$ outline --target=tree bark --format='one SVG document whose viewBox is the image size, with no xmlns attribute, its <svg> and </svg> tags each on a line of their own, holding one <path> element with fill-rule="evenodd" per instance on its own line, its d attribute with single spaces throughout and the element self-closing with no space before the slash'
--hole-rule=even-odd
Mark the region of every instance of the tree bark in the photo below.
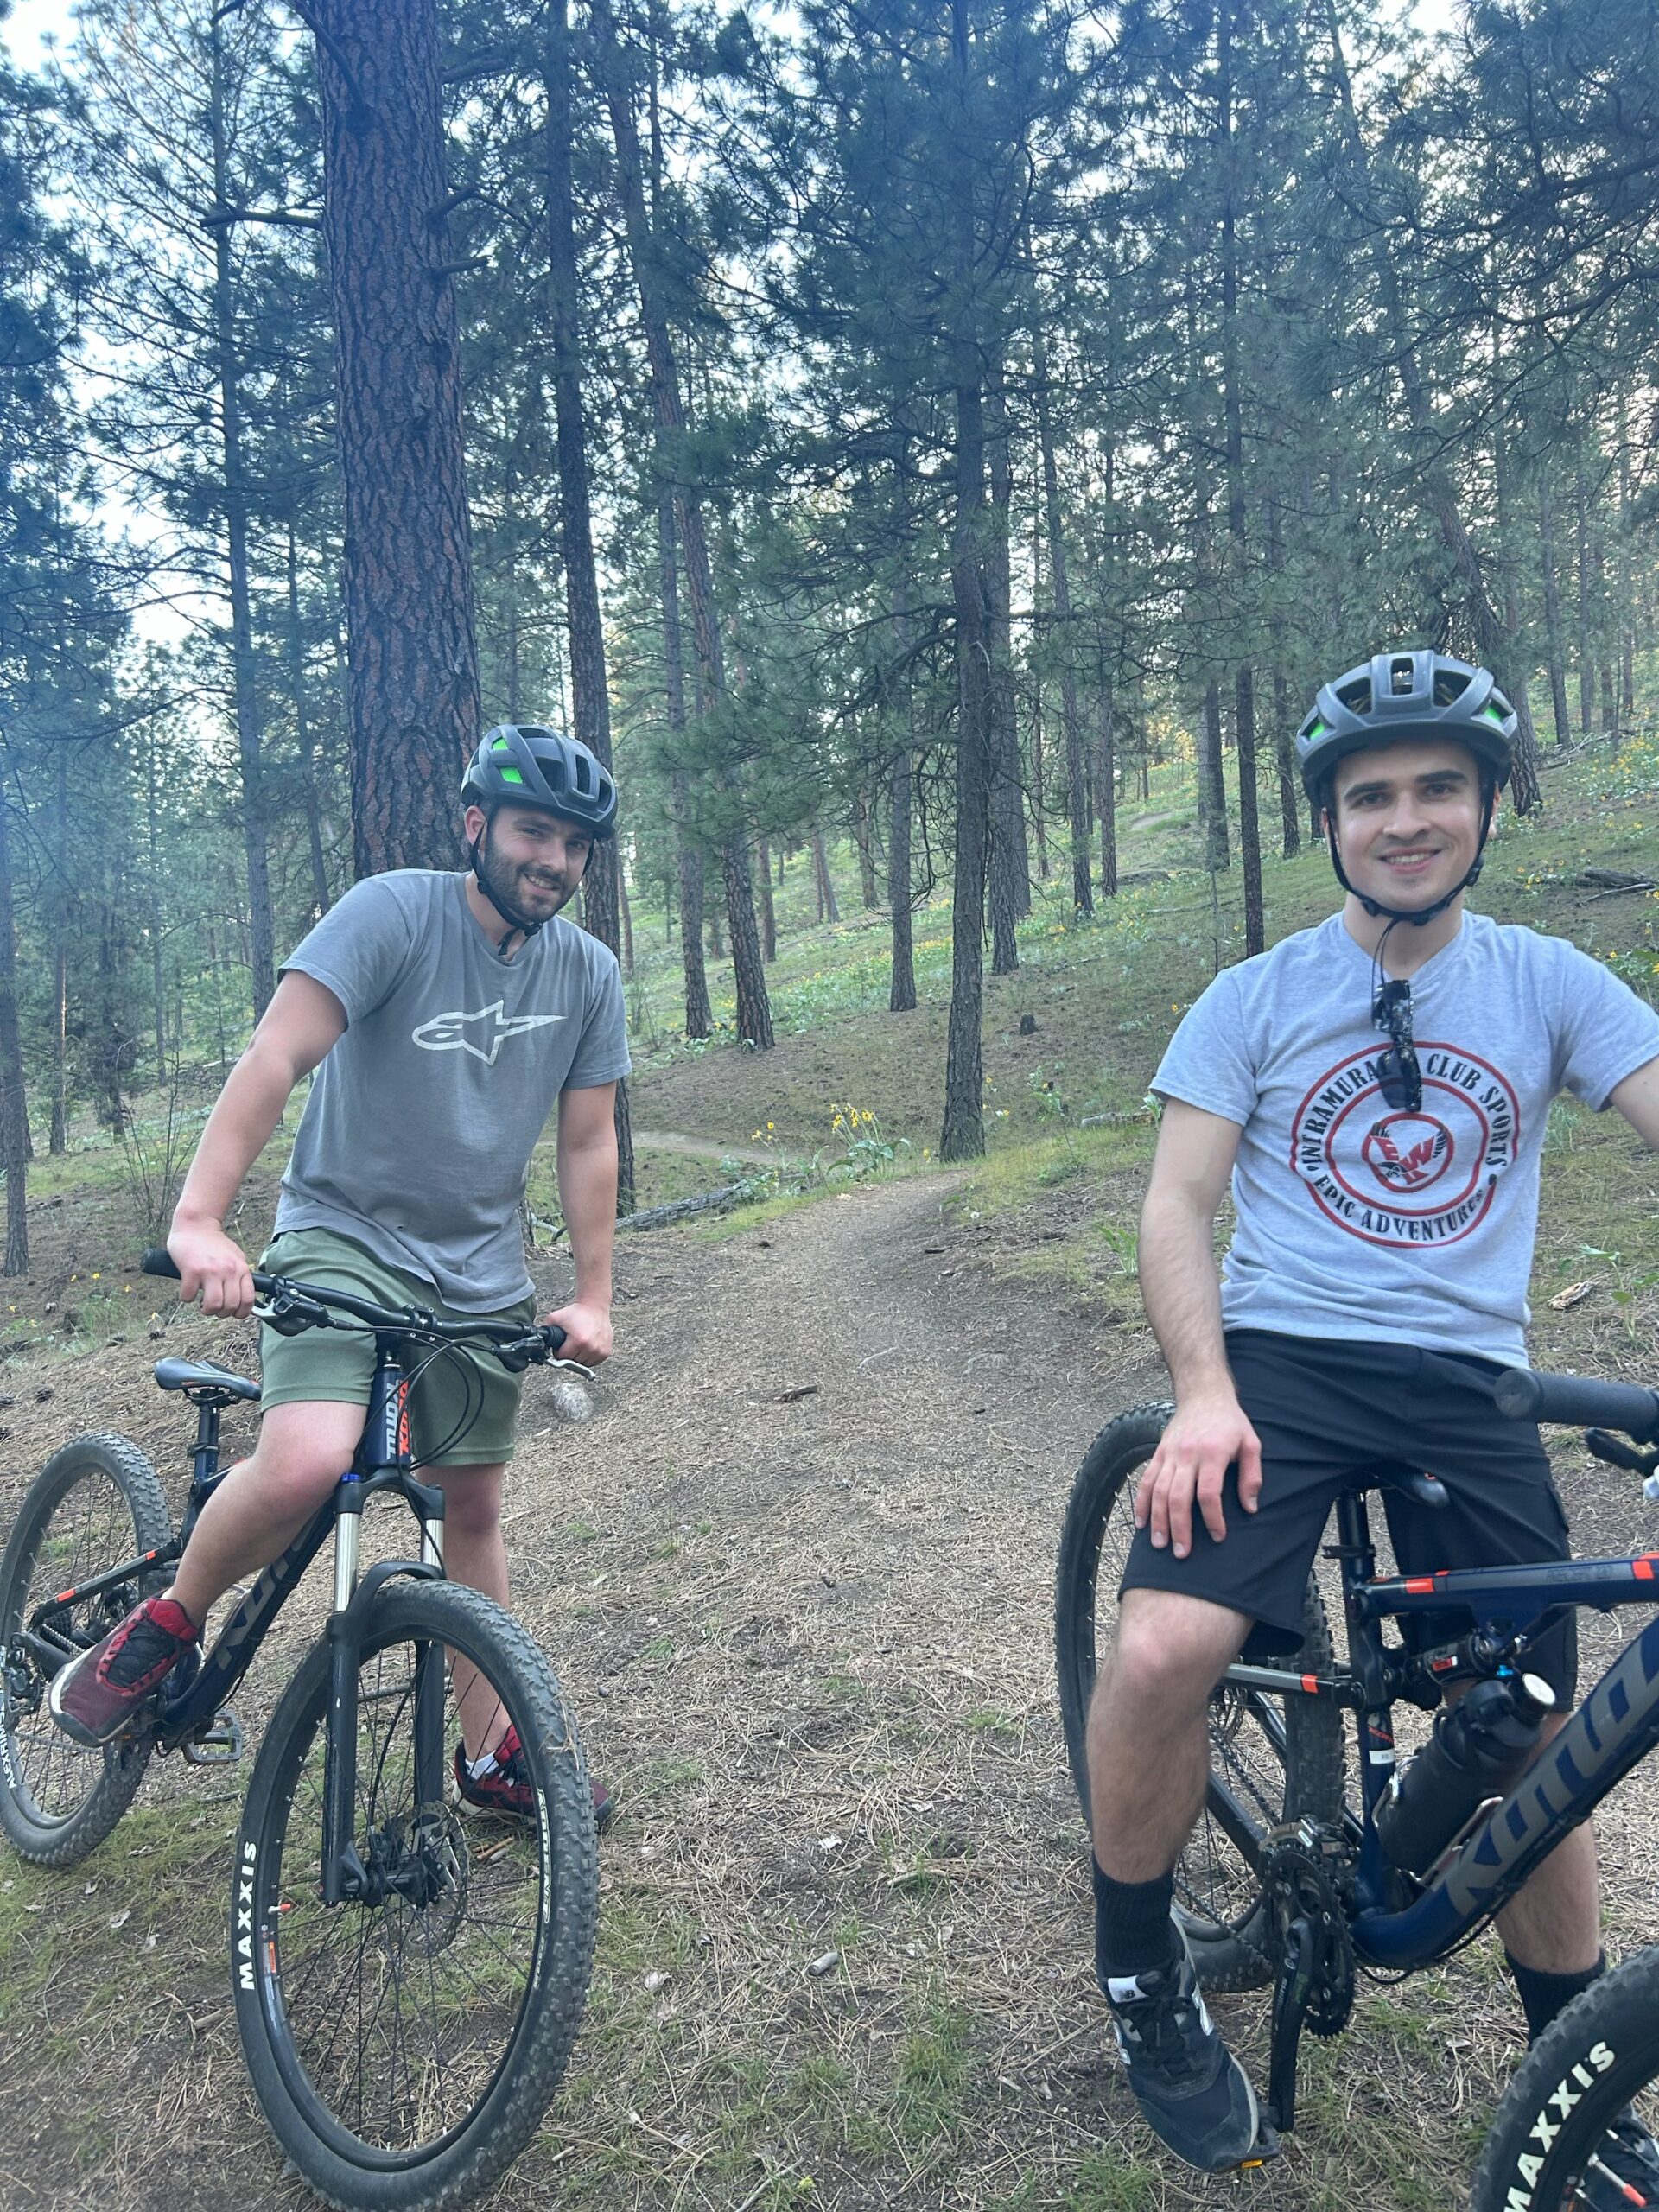
<svg viewBox="0 0 1659 2212">
<path fill-rule="evenodd" d="M 1574 489 L 1577 581 L 1577 629 L 1580 734 L 1588 737 L 1593 726 L 1595 704 L 1595 668 L 1592 645 L 1592 581 L 1588 489 L 1582 464 L 1575 469 Z"/>
<path fill-rule="evenodd" d="M 1566 682 L 1553 496 L 1547 456 L 1539 474 L 1540 554 L 1546 631 L 1546 654 L 1556 741 L 1560 746 L 1570 742 L 1571 733 Z"/>
<path fill-rule="evenodd" d="M 726 686 L 719 625 L 701 505 L 695 486 L 683 480 L 682 448 L 685 425 L 678 370 L 662 298 L 656 245 L 645 205 L 642 160 L 627 68 L 609 0 L 593 0 L 591 16 L 599 73 L 612 123 L 624 223 L 639 296 L 658 422 L 659 464 L 671 486 L 705 710 L 724 696 Z M 756 1049 L 770 1049 L 773 1035 L 753 902 L 747 830 L 737 825 L 728 831 L 721 857 L 732 940 L 739 1039 Z M 734 813 L 740 801 L 735 778 L 728 767 L 720 773 L 721 786 Z"/>
<path fill-rule="evenodd" d="M 889 1011 L 913 1011 L 918 1004 L 913 961 L 912 835 L 914 685 L 911 659 L 913 625 L 907 578 L 901 578 L 895 588 L 893 605 L 894 641 L 901 671 L 900 740 L 890 772 L 890 825 L 888 842 L 888 885 L 892 935 L 892 965 Z"/>
<path fill-rule="evenodd" d="M 572 168 L 571 69 L 567 0 L 550 0 L 544 60 L 547 101 L 547 216 L 551 299 L 551 340 L 562 554 L 565 581 L 574 734 L 607 771 L 613 767 L 602 620 L 594 553 L 578 321 L 578 285 Z M 613 836 L 592 846 L 584 880 L 583 916 L 585 927 L 620 960 L 620 853 Z M 614 1114 L 618 1150 L 617 1216 L 623 1218 L 635 1211 L 635 1175 L 627 1084 L 617 1084 Z"/>
<path fill-rule="evenodd" d="M 689 832 L 690 787 L 684 771 L 676 765 L 671 775 L 680 898 L 681 940 L 685 1001 L 685 1033 L 688 1038 L 705 1038 L 712 1033 L 713 1022 L 707 984 L 702 942 L 704 894 L 702 850 Z M 658 509 L 660 594 L 662 605 L 665 696 L 671 750 L 677 762 L 686 728 L 682 635 L 678 608 L 677 569 L 672 497 L 665 489 L 659 494 Z"/>
<path fill-rule="evenodd" d="M 1110 649 L 1102 638 L 1099 671 L 1099 716 L 1095 759 L 1095 799 L 1100 834 L 1102 894 L 1114 898 L 1119 890 L 1116 836 L 1115 677 Z"/>
<path fill-rule="evenodd" d="M 399 867 L 454 867 L 459 777 L 479 734 L 480 709 L 469 518 L 465 491 L 458 332 L 447 220 L 436 0 L 310 0 L 321 96 L 326 179 L 325 231 L 330 265 L 345 511 L 344 594 L 347 618 L 355 870 L 359 875 Z"/>
<path fill-rule="evenodd" d="M 209 20 L 211 84 L 208 120 L 213 162 L 215 221 L 212 228 L 214 270 L 213 320 L 232 623 L 232 683 L 243 798 L 241 811 L 251 932 L 251 980 L 255 1021 L 261 1018 L 275 990 L 274 919 L 271 899 L 257 673 L 253 650 L 248 539 L 248 504 L 243 447 L 240 355 L 236 335 L 236 306 L 231 252 L 231 212 L 221 17 L 215 12 Z"/>
<path fill-rule="evenodd" d="M 310 733 L 306 699 L 303 653 L 297 575 L 297 542 L 295 526 L 291 519 L 287 527 L 287 609 L 286 652 L 302 778 L 315 912 L 319 917 L 329 912 L 332 901 L 321 838 L 320 798 L 317 781 L 317 762 Z"/>
<path fill-rule="evenodd" d="M 822 827 L 815 821 L 811 832 L 811 845 L 818 892 L 819 919 L 837 925 L 841 918 L 832 876 L 830 873 Z"/>
<path fill-rule="evenodd" d="M 775 908 L 772 883 L 769 846 L 765 838 L 759 842 L 757 854 L 757 872 L 760 892 L 760 916 L 763 959 L 769 963 L 776 960 L 777 938 Z"/>
<path fill-rule="evenodd" d="M 1238 340 L 1237 157 L 1232 102 L 1234 38 L 1248 33 L 1249 0 L 1238 0 L 1236 6 L 1222 5 L 1217 16 L 1218 50 L 1217 104 L 1224 172 L 1221 232 L 1222 289 L 1222 361 L 1228 529 L 1236 607 L 1242 612 L 1249 597 L 1242 421 L 1242 379 Z M 1239 798 L 1239 848 L 1243 883 L 1246 957 L 1265 950 L 1255 752 L 1254 672 L 1246 652 L 1235 667 L 1235 727 Z"/>
<path fill-rule="evenodd" d="M 955 864 L 952 908 L 952 988 L 948 1024 L 945 1097 L 939 1156 L 948 1162 L 984 1154 L 982 1068 L 983 924 L 989 840 L 993 741 L 986 587 L 982 557 L 987 521 L 982 365 L 973 289 L 976 229 L 971 168 L 973 102 L 970 96 L 967 0 L 951 0 L 951 22 L 956 85 L 955 143 L 957 154 L 952 187 L 954 302 L 950 343 L 955 409 L 955 505 L 951 551 L 957 699 Z"/>
<path fill-rule="evenodd" d="M 1219 871 L 1230 868 L 1230 856 L 1223 762 L 1220 696 L 1217 681 L 1211 680 L 1205 689 L 1202 710 L 1198 780 L 1198 811 L 1203 831 L 1206 868 Z"/>
<path fill-rule="evenodd" d="M 1091 916 L 1094 911 L 1090 862 L 1087 790 L 1073 650 L 1072 615 L 1053 436 L 1046 340 L 1039 315 L 1035 337 L 1035 384 L 1039 448 L 1053 611 L 1053 632 L 1058 652 L 1074 910 Z"/>
<path fill-rule="evenodd" d="M 7 1194 L 4 1274 L 10 1278 L 27 1274 L 29 1261 L 27 1217 L 28 1126 L 24 1072 L 17 1010 L 15 904 L 10 838 L 10 804 L 0 793 L 0 1160 L 3 1161 Z"/>
<path fill-rule="evenodd" d="M 1004 386 L 999 365 L 987 380 L 985 447 L 991 493 L 982 557 L 986 606 L 986 645 L 989 658 L 991 774 L 989 885 L 994 974 L 1013 973 L 1019 965 L 1015 923 L 1030 911 L 1029 857 L 1027 845 L 1012 666 L 1010 524 L 1012 502 L 1012 471 Z"/>
</svg>

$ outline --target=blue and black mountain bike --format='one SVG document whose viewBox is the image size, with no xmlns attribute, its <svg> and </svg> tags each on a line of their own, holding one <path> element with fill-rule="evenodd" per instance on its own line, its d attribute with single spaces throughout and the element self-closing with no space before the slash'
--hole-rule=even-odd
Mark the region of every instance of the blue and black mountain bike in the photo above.
<svg viewBox="0 0 1659 2212">
<path fill-rule="evenodd" d="M 1294 2125 L 1297 2051 L 1303 2030 L 1333 2036 L 1347 2023 L 1359 1972 L 1395 1976 L 1444 1959 L 1478 1933 L 1546 1857 L 1659 1742 L 1659 1615 L 1647 1619 L 1542 1752 L 1527 1751 L 1527 1716 L 1549 1692 L 1527 1674 L 1528 1652 L 1566 1610 L 1659 1604 L 1659 1554 L 1406 1576 L 1377 1574 L 1366 1493 L 1395 1484 L 1431 1507 L 1446 1497 L 1432 1476 L 1382 1461 L 1338 1502 L 1332 1559 L 1340 1580 L 1347 1659 L 1338 1658 L 1316 1580 L 1310 1577 L 1297 1669 L 1235 1664 L 1211 1699 L 1211 1769 L 1205 1808 L 1176 1874 L 1177 1910 L 1201 1981 L 1216 1991 L 1274 1987 L 1268 2116 L 1281 2132 Z M 1635 2209 L 1650 2200 L 1603 2164 L 1610 2128 L 1659 2127 L 1659 1948 L 1630 1956 L 1573 2004 L 1530 2050 L 1499 2106 L 1474 2179 L 1471 2212 L 1562 2212 L 1584 2203 L 1592 2176 Z M 1154 1404 L 1124 1413 L 1097 1437 L 1076 1478 L 1065 1521 L 1057 1577 L 1057 1656 L 1062 1714 L 1073 1779 L 1088 1818 L 1085 1721 L 1134 1528 L 1133 1492 L 1172 1409 Z M 1585 1427 L 1594 1455 L 1643 1478 L 1649 1497 L 1659 1503 L 1659 1392 L 1635 1386 L 1516 1370 L 1498 1378 L 1495 1401 L 1504 1415 Z M 1510 1772 L 1432 1763 L 1415 1777 L 1395 1764 L 1394 1706 L 1439 1709 L 1450 1681 L 1499 1709 L 1515 1752 Z M 1455 1644 L 1419 1650 L 1385 1633 L 1385 1624 L 1465 1611 L 1471 1627 Z M 1354 1715 L 1358 1789 L 1347 1786 L 1343 1713 Z M 1448 1776 L 1465 1794 L 1437 1807 Z"/>
<path fill-rule="evenodd" d="M 462 1347 L 519 1369 L 555 1355 L 560 1332 L 381 1308 L 346 1293 L 255 1273 L 264 1319 L 283 1333 L 342 1326 L 372 1333 L 377 1363 L 362 1442 L 330 1499 L 233 1606 L 206 1657 L 189 1656 L 125 1733 L 104 1748 L 82 1749 L 50 1719 L 47 1695 L 54 1673 L 169 1580 L 199 1513 L 220 1479 L 218 1427 L 226 1407 L 258 1398 L 257 1384 L 210 1364 L 162 1358 L 155 1378 L 197 1409 L 191 1484 L 177 1531 L 154 1468 L 129 1440 L 109 1432 L 79 1436 L 54 1454 L 27 1492 L 0 1559 L 0 1829 L 25 1859 L 53 1868 L 75 1864 L 105 1838 L 130 1803 L 152 1757 L 176 1753 L 190 1764 L 225 1764 L 240 1755 L 241 1731 L 228 1705 L 280 1608 L 331 1536 L 334 1600 L 323 1633 L 300 1663 L 264 1729 L 236 1845 L 231 1896 L 231 1965 L 238 2029 L 255 2094 L 283 2148 L 316 2192 L 349 2212 L 441 2212 L 489 2187 L 533 2134 L 570 2054 L 589 1981 L 598 1905 L 590 1785 L 575 1726 L 540 1650 L 523 1628 L 483 1594 L 443 1579 L 443 1492 L 416 1479 L 406 1414 L 410 1388 L 423 1366 Z M 463 1707 L 490 1744 L 515 1729 L 532 1809 L 522 1823 L 469 1817 L 451 1781 Z M 401 1499 L 418 1524 L 415 1554 L 363 1565 L 363 1511 L 379 1495 Z M 176 1275 L 166 1253 L 149 1254 L 148 1273 Z"/>
</svg>

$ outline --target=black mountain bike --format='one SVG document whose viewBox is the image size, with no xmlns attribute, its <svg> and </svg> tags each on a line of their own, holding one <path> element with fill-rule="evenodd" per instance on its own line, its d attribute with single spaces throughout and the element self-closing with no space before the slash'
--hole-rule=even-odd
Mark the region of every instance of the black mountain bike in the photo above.
<svg viewBox="0 0 1659 2212">
<path fill-rule="evenodd" d="M 1294 2125 L 1297 2050 L 1303 2029 L 1330 2037 L 1347 2024 L 1359 1970 L 1396 1975 L 1444 1959 L 1482 1929 L 1549 1853 L 1659 1742 L 1659 1615 L 1630 1638 L 1562 1730 L 1503 1793 L 1477 1805 L 1423 1874 L 1401 1872 L 1384 1854 L 1374 1816 L 1395 1774 L 1392 1706 L 1440 1707 L 1447 1681 L 1517 1681 L 1535 1641 L 1568 1610 L 1659 1603 L 1659 1554 L 1403 1576 L 1377 1575 L 1365 1492 L 1393 1483 L 1429 1506 L 1446 1502 L 1441 1484 L 1410 1468 L 1381 1464 L 1337 1503 L 1338 1542 L 1325 1548 L 1339 1572 L 1349 1656 L 1338 1660 L 1316 1581 L 1309 1580 L 1298 1668 L 1230 1667 L 1210 1701 L 1211 1769 L 1205 1808 L 1176 1872 L 1176 1910 L 1201 1980 L 1213 1991 L 1274 1986 L 1268 2117 L 1281 2133 Z M 1472 2184 L 1471 2212 L 1563 2212 L 1581 2203 L 1611 2126 L 1634 2116 L 1659 2133 L 1659 1947 L 1630 1956 L 1575 2001 L 1528 2054 L 1500 2104 Z M 1073 1483 L 1056 1577 L 1058 1688 L 1071 1769 L 1087 1820 L 1086 1717 L 1134 1526 L 1133 1492 L 1172 1409 L 1157 1404 L 1124 1413 L 1097 1437 Z M 1648 1497 L 1659 1503 L 1659 1391 L 1520 1370 L 1499 1377 L 1494 1396 L 1503 1414 L 1586 1428 L 1596 1457 L 1643 1476 Z M 1384 1636 L 1384 1622 L 1465 1608 L 1474 1626 L 1458 1643 L 1417 1651 Z M 1360 1786 L 1344 1789 L 1344 1711 L 1354 1714 Z"/>
<path fill-rule="evenodd" d="M 235 1605 L 209 1653 L 181 1661 L 145 1713 L 114 1744 L 89 1751 L 70 1741 L 48 1714 L 50 1678 L 169 1580 L 201 1509 L 219 1480 L 218 1432 L 223 1408 L 259 1395 L 256 1383 L 212 1365 L 162 1358 L 155 1378 L 197 1408 L 192 1484 L 176 1534 L 156 1472 L 134 1445 L 112 1433 L 80 1436 L 54 1454 L 29 1490 L 0 1560 L 0 1827 L 25 1859 L 53 1867 L 78 1862 L 114 1828 L 156 1753 L 217 1765 L 238 1756 L 241 1732 L 227 1705 L 282 1604 L 332 1534 L 334 1601 L 325 1634 L 308 1653 L 270 1718 L 252 1774 L 236 1847 L 231 1908 L 231 1960 L 238 2028 L 259 2106 L 284 2150 L 313 2190 L 347 2212 L 437 2212 L 487 2188 L 533 2134 L 572 2050 L 589 1979 L 597 1916 L 596 1853 L 589 1783 L 575 1727 L 541 1652 L 522 1628 L 484 1595 L 442 1578 L 442 1491 L 415 1479 L 407 1411 L 410 1386 L 424 1364 L 467 1344 L 517 1370 L 556 1354 L 561 1332 L 380 1308 L 345 1293 L 256 1273 L 263 1319 L 283 1333 L 340 1326 L 373 1332 L 376 1365 L 362 1443 L 330 1500 Z M 535 1806 L 525 1824 L 462 1816 L 448 1764 L 461 1735 L 457 1682 L 473 1714 L 517 1730 Z M 382 1491 L 406 1502 L 420 1527 L 418 1555 L 360 1566 L 362 1511 Z M 146 1273 L 177 1275 L 167 1254 L 150 1252 Z"/>
</svg>

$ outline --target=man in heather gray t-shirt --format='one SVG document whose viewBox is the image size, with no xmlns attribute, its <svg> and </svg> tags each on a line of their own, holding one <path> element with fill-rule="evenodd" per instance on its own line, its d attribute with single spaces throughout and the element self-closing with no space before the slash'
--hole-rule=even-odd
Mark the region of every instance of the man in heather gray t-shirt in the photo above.
<svg viewBox="0 0 1659 2212">
<path fill-rule="evenodd" d="M 587 932 L 556 917 L 507 958 L 474 918 L 461 874 L 408 871 L 372 877 L 356 885 L 289 957 L 283 972 L 308 975 L 329 990 L 346 1013 L 348 1027 L 316 1071 L 282 1189 L 276 1231 L 326 1227 L 350 1237 L 390 1263 L 428 1281 L 456 1311 L 489 1313 L 530 1294 L 518 1216 L 532 1149 L 563 1090 L 611 1084 L 629 1070 L 623 998 L 615 957 Z"/>
<path fill-rule="evenodd" d="M 168 1240 L 185 1293 L 213 1314 L 246 1314 L 255 1294 L 246 1257 L 223 1226 L 238 1188 L 302 1077 L 315 1074 L 281 1194 L 270 1268 L 387 1306 L 433 1306 L 447 1316 L 495 1315 L 527 1327 L 534 1314 L 516 1217 L 533 1147 L 551 1115 L 557 1114 L 559 1186 L 575 1275 L 573 1295 L 547 1318 L 564 1331 L 564 1356 L 596 1366 L 612 1350 L 612 1259 L 617 1191 L 614 1090 L 629 1068 L 619 969 L 613 952 L 559 916 L 581 881 L 594 842 L 613 834 L 617 791 L 608 772 L 586 747 L 541 726 L 505 726 L 487 733 L 467 770 L 461 793 L 469 873 L 393 872 L 357 884 L 291 954 L 269 1007 L 208 1120 Z M 370 1393 L 373 1339 L 363 1331 L 317 1331 L 289 1339 L 268 1329 L 262 1346 L 261 1440 L 252 1458 L 231 1470 L 203 1509 L 168 1592 L 143 1604 L 54 1682 L 53 1714 L 78 1741 L 98 1745 L 118 1735 L 197 1639 L 209 1609 L 227 1588 L 275 1560 L 328 1496 L 354 1452 Z M 505 1605 L 509 1586 L 499 1508 L 518 1402 L 518 1376 L 480 1347 L 432 1363 L 411 1385 L 407 1408 L 417 1462 L 446 1494 L 446 1572 Z M 531 1789 L 504 1707 L 464 1687 L 470 1678 L 458 1661 L 450 1678 L 459 1708 L 454 1779 L 463 1799 L 500 1814 L 532 1817 Z M 594 1786 L 601 1822 L 610 1800 Z"/>
</svg>

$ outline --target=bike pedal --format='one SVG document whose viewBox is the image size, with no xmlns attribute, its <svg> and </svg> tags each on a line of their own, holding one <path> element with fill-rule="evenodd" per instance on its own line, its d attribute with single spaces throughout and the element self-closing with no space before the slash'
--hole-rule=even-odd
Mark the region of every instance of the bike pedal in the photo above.
<svg viewBox="0 0 1659 2212">
<path fill-rule="evenodd" d="M 1277 2158 L 1283 2148 L 1281 2136 L 1264 2112 L 1259 2119 L 1257 2140 L 1249 2153 L 1233 2171 L 1244 2171 L 1258 2169 Z"/>
<path fill-rule="evenodd" d="M 210 1767 L 226 1766 L 239 1762 L 244 1751 L 244 1733 L 232 1708 L 221 1708 L 211 1724 L 181 1746 L 185 1762 L 194 1766 Z"/>
</svg>

